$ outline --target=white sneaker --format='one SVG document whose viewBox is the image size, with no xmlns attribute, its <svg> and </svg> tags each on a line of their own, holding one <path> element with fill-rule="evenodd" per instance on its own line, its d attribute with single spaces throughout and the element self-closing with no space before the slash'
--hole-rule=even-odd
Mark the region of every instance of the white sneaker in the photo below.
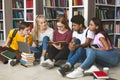
<svg viewBox="0 0 120 80">
<path fill-rule="evenodd" d="M 96 65 L 92 65 L 89 69 L 84 71 L 85 75 L 87 73 L 93 73 L 93 71 L 100 71 L 98 67 Z"/>
<path fill-rule="evenodd" d="M 40 64 L 41 66 L 44 61 L 45 61 L 43 56 L 41 56 L 40 60 Z"/>
<path fill-rule="evenodd" d="M 74 78 L 78 78 L 83 76 L 83 69 L 79 67 L 72 72 L 66 75 L 66 77 L 73 79 Z"/>
<path fill-rule="evenodd" d="M 41 63 L 41 66 L 45 67 L 49 69 L 53 68 L 54 66 L 54 62 L 53 62 L 49 59 L 46 60 Z"/>
</svg>

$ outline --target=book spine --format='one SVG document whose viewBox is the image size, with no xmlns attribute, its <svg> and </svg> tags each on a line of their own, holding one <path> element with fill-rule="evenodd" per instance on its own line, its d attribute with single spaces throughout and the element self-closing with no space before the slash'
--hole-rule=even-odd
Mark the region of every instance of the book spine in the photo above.
<svg viewBox="0 0 120 80">
<path fill-rule="evenodd" d="M 29 8 L 33 8 L 33 0 L 26 0 L 26 7 Z"/>
</svg>

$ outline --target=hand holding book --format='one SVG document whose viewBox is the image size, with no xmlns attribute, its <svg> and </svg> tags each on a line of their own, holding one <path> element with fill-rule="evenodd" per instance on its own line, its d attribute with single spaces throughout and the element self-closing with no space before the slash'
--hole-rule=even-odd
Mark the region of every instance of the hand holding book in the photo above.
<svg viewBox="0 0 120 80">
<path fill-rule="evenodd" d="M 54 42 L 52 41 L 48 41 L 47 44 L 49 45 L 53 45 L 57 47 L 57 46 L 61 46 L 61 48 L 65 46 L 66 44 L 66 42 L 64 41 L 60 41 Z"/>
</svg>

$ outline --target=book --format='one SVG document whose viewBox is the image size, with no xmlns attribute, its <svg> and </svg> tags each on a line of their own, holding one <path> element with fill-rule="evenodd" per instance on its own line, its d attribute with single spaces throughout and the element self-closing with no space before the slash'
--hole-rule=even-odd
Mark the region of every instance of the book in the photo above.
<svg viewBox="0 0 120 80">
<path fill-rule="evenodd" d="M 6 50 L 2 52 L 1 51 L 1 55 L 2 55 L 8 59 L 14 59 L 16 57 L 16 53 L 15 52 L 11 52 L 11 51 Z"/>
<path fill-rule="evenodd" d="M 24 64 L 29 65 L 33 64 L 33 61 L 29 62 L 22 59 L 20 59 L 20 62 Z"/>
<path fill-rule="evenodd" d="M 25 57 L 29 58 L 32 58 L 34 56 L 30 55 L 27 55 L 21 54 L 21 57 L 27 58 Z"/>
<path fill-rule="evenodd" d="M 27 64 L 23 64 L 25 63 L 20 62 L 21 65 L 25 67 L 30 67 L 34 65 L 33 63 Z"/>
<path fill-rule="evenodd" d="M 108 74 L 107 74 L 103 71 L 93 71 L 93 75 L 98 79 L 108 79 L 109 78 Z"/>
<path fill-rule="evenodd" d="M 26 8 L 33 8 L 33 0 L 26 0 Z"/>
<path fill-rule="evenodd" d="M 35 59 L 34 57 L 34 53 L 31 54 L 22 52 L 20 61 L 21 65 L 25 66 L 26 67 L 33 66 L 33 63 Z"/>
<path fill-rule="evenodd" d="M 62 47 L 66 45 L 66 42 L 64 41 L 60 41 L 54 42 L 52 41 L 48 41 L 47 44 L 49 45 L 56 44 L 57 45 L 61 44 L 61 48 Z"/>
<path fill-rule="evenodd" d="M 90 46 L 94 46 L 96 48 L 100 48 L 100 46 L 96 44 L 93 44 Z"/>
<path fill-rule="evenodd" d="M 22 52 L 22 55 L 29 56 L 34 56 L 34 53 L 30 53 L 32 54 L 28 53 Z"/>
<path fill-rule="evenodd" d="M 118 48 L 120 48 L 120 38 L 118 38 Z"/>
</svg>

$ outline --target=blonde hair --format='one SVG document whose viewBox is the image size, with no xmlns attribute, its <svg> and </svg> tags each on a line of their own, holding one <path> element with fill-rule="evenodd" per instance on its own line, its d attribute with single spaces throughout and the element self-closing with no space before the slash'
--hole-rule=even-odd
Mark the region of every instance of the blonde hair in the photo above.
<svg viewBox="0 0 120 80">
<path fill-rule="evenodd" d="M 43 15 L 37 15 L 35 21 L 35 25 L 32 31 L 33 38 L 34 40 L 38 40 L 39 33 L 38 22 L 40 19 L 45 19 L 46 20 L 45 16 Z"/>
</svg>

